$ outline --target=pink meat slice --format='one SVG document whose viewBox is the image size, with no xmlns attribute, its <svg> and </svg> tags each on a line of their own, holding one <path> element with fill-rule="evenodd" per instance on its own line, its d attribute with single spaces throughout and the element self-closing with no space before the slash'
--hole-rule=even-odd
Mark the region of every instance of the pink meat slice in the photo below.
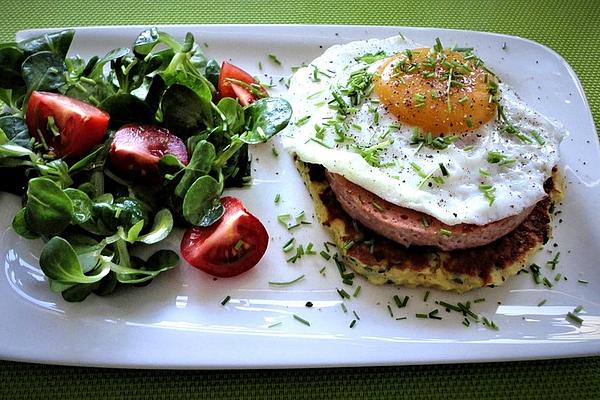
<svg viewBox="0 0 600 400">
<path fill-rule="evenodd" d="M 331 187 L 342 207 L 351 217 L 375 232 L 407 247 L 412 246 L 434 246 L 446 251 L 470 248 L 486 245 L 507 234 L 513 230 L 524 221 L 533 209 L 534 205 L 513 216 L 509 217 L 484 225 L 467 224 L 447 225 L 425 213 L 401 207 L 388 202 L 339 175 L 327 171 L 326 175 Z M 445 230 L 452 233 L 441 234 Z"/>
</svg>

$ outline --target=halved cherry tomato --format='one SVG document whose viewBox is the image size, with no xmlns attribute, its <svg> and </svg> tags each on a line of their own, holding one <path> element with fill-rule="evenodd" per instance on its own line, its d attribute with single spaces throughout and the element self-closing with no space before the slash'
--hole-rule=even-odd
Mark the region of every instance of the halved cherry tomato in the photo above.
<svg viewBox="0 0 600 400">
<path fill-rule="evenodd" d="M 109 114 L 91 105 L 76 99 L 54 93 L 33 91 L 30 97 L 26 115 L 26 122 L 31 136 L 46 143 L 50 151 L 54 152 L 58 157 L 73 157 L 85 154 L 94 146 L 102 142 L 108 126 Z"/>
<path fill-rule="evenodd" d="M 185 233 L 181 242 L 181 253 L 185 260 L 195 267 L 209 274 L 219 277 L 230 277 L 238 275 L 254 267 L 260 260 L 266 251 L 268 243 L 268 234 L 262 223 L 244 207 L 243 203 L 237 198 L 225 196 L 221 199 L 225 212 L 222 218 L 214 224 L 208 227 L 191 227 Z"/>
<path fill-rule="evenodd" d="M 239 99 L 241 105 L 245 106 L 257 100 L 259 97 L 240 85 L 228 81 L 228 79 L 234 79 L 249 84 L 254 84 L 258 83 L 252 76 L 240 68 L 227 62 L 223 62 L 221 68 L 218 81 L 218 89 L 220 97 L 230 97 Z M 266 90 L 261 85 L 259 90 L 266 96 L 267 94 Z"/>
<path fill-rule="evenodd" d="M 111 162 L 119 171 L 132 177 L 153 180 L 159 179 L 158 166 L 160 158 L 167 154 L 173 155 L 185 166 L 188 162 L 188 156 L 186 146 L 180 138 L 170 133 L 166 128 L 150 125 L 127 124 L 120 128 L 115 134 L 110 147 L 109 155 Z"/>
</svg>

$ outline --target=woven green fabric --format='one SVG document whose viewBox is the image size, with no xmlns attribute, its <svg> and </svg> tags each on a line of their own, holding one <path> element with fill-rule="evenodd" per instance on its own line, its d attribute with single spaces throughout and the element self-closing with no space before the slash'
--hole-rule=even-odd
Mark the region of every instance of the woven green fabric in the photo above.
<svg viewBox="0 0 600 400">
<path fill-rule="evenodd" d="M 600 394 L 600 357 L 579 359 L 486 364 L 310 370 L 252 371 L 141 371 L 43 366 L 0 361 L 0 398 L 138 398 L 142 399 L 195 397 L 219 399 L 348 398 L 414 399 L 434 397 L 468 399 L 486 397 L 496 399 L 525 398 L 553 399 L 572 398 L 598 398 Z M 16 31 L 27 28 L 127 24 L 286 23 L 401 25 L 454 28 L 497 32 L 526 37 L 553 48 L 571 64 L 580 78 L 589 101 L 597 129 L 600 123 L 600 0 L 578 0 L 569 2 L 518 0 L 491 1 L 369 0 L 337 2 L 333 1 L 261 0 L 230 0 L 224 3 L 218 2 L 161 0 L 156 1 L 108 0 L 97 2 L 82 2 L 78 0 L 2 0 L 3 21 L 0 25 L 0 41 L 12 40 Z"/>
</svg>

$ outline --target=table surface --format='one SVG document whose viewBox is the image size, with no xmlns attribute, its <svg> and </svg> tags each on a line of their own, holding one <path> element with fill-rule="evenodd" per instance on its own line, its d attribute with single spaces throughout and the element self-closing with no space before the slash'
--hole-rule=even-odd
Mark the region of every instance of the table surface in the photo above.
<svg viewBox="0 0 600 400">
<path fill-rule="evenodd" d="M 497 399 L 520 398 L 596 398 L 600 389 L 600 357 L 589 358 L 519 362 L 419 366 L 289 370 L 217 371 L 147 371 L 50 366 L 0 361 L 0 398 L 174 398 L 197 397 L 249 399 L 268 398 L 429 398 L 436 397 L 465 399 L 487 397 Z M 349 1 L 229 0 L 224 7 L 221 2 L 161 0 L 157 1 L 107 0 L 85 3 L 74 0 L 32 0 L 28 1 L 4 0 L 2 10 L 4 17 L 0 29 L 0 41 L 10 41 L 18 30 L 32 28 L 97 25 L 126 25 L 241 23 L 285 23 L 352 24 L 439 27 L 497 32 L 525 37 L 553 48 L 569 62 L 580 78 L 591 108 L 597 131 L 600 124 L 600 0 L 578 0 L 569 2 L 516 0 L 491 1 L 373 0 Z"/>
</svg>

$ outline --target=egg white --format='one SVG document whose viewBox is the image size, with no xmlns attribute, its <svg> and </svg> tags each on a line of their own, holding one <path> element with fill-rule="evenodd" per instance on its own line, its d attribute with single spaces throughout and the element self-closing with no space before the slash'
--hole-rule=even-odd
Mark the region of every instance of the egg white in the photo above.
<svg viewBox="0 0 600 400">
<path fill-rule="evenodd" d="M 559 160 L 559 145 L 566 133 L 560 124 L 536 112 L 522 102 L 511 88 L 503 84 L 499 84 L 505 113 L 512 124 L 523 132 L 536 131 L 544 143 L 526 143 L 501 131 L 499 123 L 495 120 L 463 136 L 445 149 L 437 150 L 425 146 L 420 149 L 411 143 L 413 127 L 402 124 L 381 105 L 374 93 L 344 120 L 351 127 L 347 135 L 350 139 L 340 143 L 335 141 L 336 135 L 332 127 L 326 128 L 323 139 L 315 140 L 315 125 L 322 128 L 324 123 L 337 115 L 337 111 L 327 105 L 332 99 L 332 88 L 345 86 L 352 72 L 365 67 L 374 73 L 383 60 L 368 65 L 355 59 L 360 56 L 382 50 L 389 56 L 410 48 L 426 47 L 401 37 L 394 37 L 383 40 L 374 39 L 333 46 L 307 66 L 298 70 L 291 79 L 287 98 L 292 105 L 296 121 L 304 121 L 303 125 L 292 123 L 283 134 L 283 144 L 290 153 L 294 153 L 304 162 L 321 164 L 328 170 L 342 175 L 352 182 L 394 204 L 426 213 L 449 225 L 464 223 L 482 225 L 517 214 L 545 197 L 543 184 Z M 356 150 L 376 145 L 387 139 L 394 141 L 377 153 L 381 168 L 370 165 Z M 486 160 L 489 151 L 499 152 L 516 162 L 506 165 L 493 164 Z M 491 205 L 480 188 L 481 184 L 492 185 L 494 199 Z M 430 179 L 423 182 L 423 174 L 432 173 L 445 181 L 439 184 Z M 440 162 L 447 168 L 448 176 L 441 175 Z M 375 121 L 373 109 L 377 112 L 379 121 Z M 415 165 L 423 172 L 420 176 L 415 169 Z M 490 175 L 481 175 L 482 169 Z M 325 74 L 315 73 L 315 68 Z"/>
</svg>

